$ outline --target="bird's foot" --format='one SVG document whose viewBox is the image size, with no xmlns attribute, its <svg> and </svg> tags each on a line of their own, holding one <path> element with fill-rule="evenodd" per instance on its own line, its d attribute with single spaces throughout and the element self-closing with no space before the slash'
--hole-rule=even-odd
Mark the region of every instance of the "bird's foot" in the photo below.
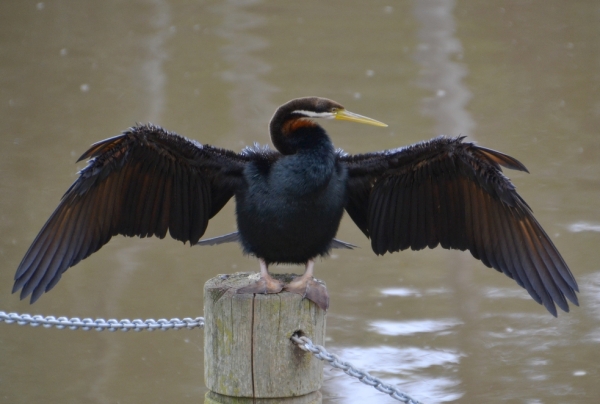
<svg viewBox="0 0 600 404">
<path fill-rule="evenodd" d="M 261 294 L 275 294 L 281 292 L 284 286 L 284 283 L 270 276 L 268 277 L 262 277 L 254 283 L 247 286 L 241 288 L 237 290 L 237 294 L 252 294 L 256 293 Z"/>
<path fill-rule="evenodd" d="M 329 298 L 326 286 L 312 278 L 308 279 L 304 277 L 298 277 L 291 282 L 285 285 L 284 290 L 289 292 L 298 294 L 307 299 L 315 303 L 317 306 L 326 311 L 329 305 Z"/>
</svg>

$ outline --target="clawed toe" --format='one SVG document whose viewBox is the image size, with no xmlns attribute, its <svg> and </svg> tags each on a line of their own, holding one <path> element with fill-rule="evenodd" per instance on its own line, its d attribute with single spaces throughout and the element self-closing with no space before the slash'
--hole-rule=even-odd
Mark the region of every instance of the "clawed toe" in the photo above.
<svg viewBox="0 0 600 404">
<path fill-rule="evenodd" d="M 260 267 L 261 268 L 259 280 L 252 284 L 238 289 L 237 292 L 239 294 L 253 294 L 257 293 L 262 294 L 275 294 L 281 292 L 282 288 L 283 290 L 284 283 L 274 278 L 269 274 L 267 264 L 263 259 L 259 259 Z"/>
<path fill-rule="evenodd" d="M 315 303 L 319 307 L 324 310 L 327 310 L 329 305 L 329 297 L 325 285 L 313 279 L 306 280 L 306 279 L 299 278 L 298 280 L 295 280 L 284 286 L 284 290 L 289 292 L 298 294 Z"/>
<path fill-rule="evenodd" d="M 273 294 L 278 293 L 282 290 L 284 285 L 282 282 L 275 279 L 274 278 L 268 279 L 261 278 L 253 284 L 240 288 L 237 291 L 238 294 L 252 294 L 256 293 L 261 294 Z"/>
<path fill-rule="evenodd" d="M 324 284 L 315 280 L 312 276 L 313 273 L 314 261 L 310 260 L 307 262 L 305 272 L 302 276 L 294 278 L 290 283 L 286 284 L 274 278 L 269 274 L 267 264 L 264 259 L 259 259 L 260 267 L 261 268 L 260 277 L 256 282 L 247 286 L 239 288 L 236 293 L 241 294 L 276 294 L 283 290 L 300 295 L 315 303 L 319 307 L 324 310 L 327 310 L 329 305 L 329 298 L 327 290 Z"/>
</svg>

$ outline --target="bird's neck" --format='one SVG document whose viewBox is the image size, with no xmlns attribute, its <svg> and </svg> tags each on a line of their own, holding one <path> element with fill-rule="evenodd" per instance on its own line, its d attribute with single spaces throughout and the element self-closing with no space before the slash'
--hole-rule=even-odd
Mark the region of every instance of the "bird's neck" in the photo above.
<svg viewBox="0 0 600 404">
<path fill-rule="evenodd" d="M 333 144 L 323 129 L 319 127 L 317 132 L 314 128 L 310 130 L 298 129 L 290 137 L 286 138 L 285 146 L 291 152 L 284 155 L 278 162 L 277 167 L 273 172 L 271 179 L 276 178 L 280 181 L 280 188 L 294 198 L 302 198 L 322 192 L 328 187 L 335 172 L 335 153 Z M 283 150 L 278 146 L 279 152 Z"/>
<path fill-rule="evenodd" d="M 334 149 L 332 142 L 324 129 L 313 121 L 309 119 L 301 118 L 303 119 L 290 119 L 283 122 L 272 122 L 270 127 L 271 139 L 276 149 L 282 154 L 287 155 L 302 153 L 307 153 L 317 155 L 324 154 L 328 155 L 333 153 Z"/>
</svg>

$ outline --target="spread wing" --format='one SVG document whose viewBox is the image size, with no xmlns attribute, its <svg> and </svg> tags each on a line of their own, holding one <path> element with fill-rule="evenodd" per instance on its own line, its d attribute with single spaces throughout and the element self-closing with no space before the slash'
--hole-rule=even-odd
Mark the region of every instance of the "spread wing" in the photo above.
<svg viewBox="0 0 600 404">
<path fill-rule="evenodd" d="M 565 297 L 578 306 L 577 284 L 567 265 L 548 236 L 534 217 L 530 208 L 516 191 L 514 185 L 502 173 L 500 166 L 521 171 L 528 171 L 519 161 L 499 152 L 463 142 L 463 138 L 438 138 L 399 149 L 360 155 L 339 155 L 338 160 L 347 167 L 349 175 L 347 213 L 371 241 L 374 252 L 380 254 L 408 249 L 419 250 L 426 247 L 433 248 L 439 244 L 446 249 L 468 250 L 486 265 L 504 273 L 526 289 L 533 298 L 556 316 L 555 302 L 563 311 L 570 311 Z"/>
<path fill-rule="evenodd" d="M 13 292 L 21 289 L 21 299 L 31 294 L 32 303 L 56 285 L 64 271 L 98 250 L 115 235 L 148 237 L 153 235 L 163 239 L 168 231 L 173 238 L 194 245 L 204 233 L 209 220 L 227 203 L 242 180 L 242 172 L 249 156 L 200 144 L 152 125 L 141 125 L 129 129 L 118 136 L 95 143 L 79 160 L 90 159 L 78 178 L 71 186 L 28 250 L 16 272 Z"/>
</svg>

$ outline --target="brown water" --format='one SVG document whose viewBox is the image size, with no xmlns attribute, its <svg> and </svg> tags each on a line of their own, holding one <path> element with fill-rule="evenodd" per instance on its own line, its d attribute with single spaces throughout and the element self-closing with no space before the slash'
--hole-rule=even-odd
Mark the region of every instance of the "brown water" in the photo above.
<svg viewBox="0 0 600 404">
<path fill-rule="evenodd" d="M 158 0 L 141 2 L 0 2 L 0 310 L 50 315 L 115 318 L 170 318 L 202 315 L 202 283 L 219 273 L 257 269 L 257 262 L 242 256 L 237 245 L 192 249 L 172 240 L 115 239 L 100 251 L 67 272 L 57 287 L 32 307 L 10 294 L 14 272 L 23 254 L 83 164 L 73 162 L 93 142 L 116 134 L 134 123 L 150 121 L 204 143 L 237 150 L 256 141 L 268 144 L 266 125 L 276 106 L 296 96 L 317 95 L 333 98 L 351 110 L 390 124 L 386 129 L 341 123 L 325 123 L 337 146 L 354 153 L 401 146 L 441 134 L 461 135 L 524 161 L 532 174 L 508 173 L 570 265 L 581 286 L 581 307 L 553 318 L 511 280 L 487 268 L 466 253 L 438 249 L 375 257 L 363 235 L 346 217 L 338 237 L 361 246 L 359 250 L 338 252 L 317 265 L 317 275 L 327 282 L 331 296 L 327 348 L 427 403 L 596 403 L 600 394 L 600 274 L 598 261 L 600 240 L 600 7 L 597 1 L 371 1 L 319 2 L 202 1 L 184 2 Z M 203 339 L 201 331 L 154 333 L 93 333 L 25 328 L 0 324 L 0 401 L 6 403 L 137 403 L 160 402 L 196 403 L 203 402 Z M 325 370 L 324 403 L 396 402 L 337 371 Z M 231 203 L 209 226 L 207 237 L 234 230 L 235 225 Z"/>
</svg>

